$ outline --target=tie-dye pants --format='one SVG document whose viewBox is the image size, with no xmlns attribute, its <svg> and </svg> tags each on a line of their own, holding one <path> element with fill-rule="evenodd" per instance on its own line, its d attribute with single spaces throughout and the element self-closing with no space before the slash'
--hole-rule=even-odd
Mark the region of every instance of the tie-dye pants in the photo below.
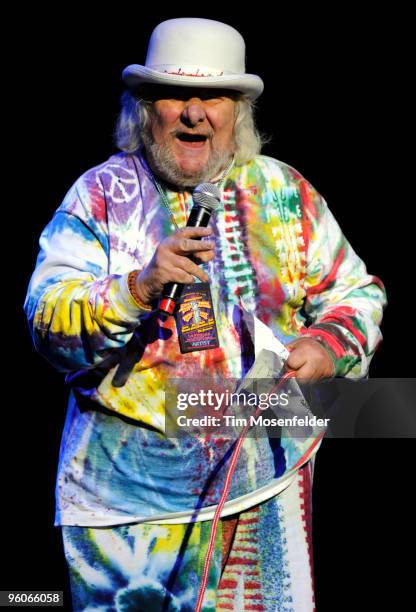
<svg viewBox="0 0 416 612">
<path fill-rule="evenodd" d="M 195 608 L 211 527 L 211 520 L 189 524 L 162 525 L 143 523 L 112 527 L 86 527 L 62 526 L 65 554 L 69 567 L 74 611 L 95 611 L 192 612 Z M 312 464 L 309 460 L 299 471 L 296 479 L 280 494 L 257 506 L 220 521 L 202 611 L 259 611 L 310 612 L 314 610 L 313 575 L 311 537 L 311 498 Z"/>
</svg>

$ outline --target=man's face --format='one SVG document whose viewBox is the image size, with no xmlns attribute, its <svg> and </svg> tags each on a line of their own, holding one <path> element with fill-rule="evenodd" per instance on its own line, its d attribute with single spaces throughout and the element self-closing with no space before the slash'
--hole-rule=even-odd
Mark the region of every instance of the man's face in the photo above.
<svg viewBox="0 0 416 612">
<path fill-rule="evenodd" d="M 169 182 L 180 187 L 196 185 L 201 182 L 211 180 L 225 168 L 234 151 L 234 137 L 235 109 L 236 103 L 230 92 L 198 88 L 192 89 L 179 87 L 175 88 L 162 87 L 154 96 L 150 125 L 147 135 L 143 139 L 149 160 L 156 173 Z"/>
</svg>

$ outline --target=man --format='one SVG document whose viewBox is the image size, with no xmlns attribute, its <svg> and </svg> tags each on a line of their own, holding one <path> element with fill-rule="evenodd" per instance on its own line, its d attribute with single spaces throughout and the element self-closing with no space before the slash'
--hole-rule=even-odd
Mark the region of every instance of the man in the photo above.
<svg viewBox="0 0 416 612">
<path fill-rule="evenodd" d="M 215 382 L 241 378 L 254 362 L 253 340 L 244 322 L 247 311 L 256 315 L 290 351 L 286 364 L 300 378 L 318 380 L 334 376 L 363 377 L 381 337 L 378 327 L 385 301 L 382 282 L 367 274 L 364 264 L 352 250 L 320 195 L 296 170 L 279 161 L 260 155 L 261 139 L 254 125 L 252 103 L 264 90 L 260 77 L 244 73 L 245 41 L 232 27 L 211 20 L 179 19 L 163 22 L 152 33 L 145 66 L 133 65 L 125 69 L 122 76 L 128 87 L 115 134 L 121 153 L 78 178 L 40 238 L 41 249 L 25 305 L 36 347 L 57 368 L 65 373 L 72 388 L 62 442 L 58 476 L 56 525 L 62 525 L 66 558 L 69 565 L 75 610 L 193 610 L 197 599 L 213 514 L 223 487 L 230 447 L 209 435 L 193 441 L 170 438 L 164 432 L 165 392 L 175 379 L 191 380 L 196 391 L 202 374 Z M 314 610 L 310 521 L 312 464 L 317 442 L 306 439 L 290 443 L 247 439 L 231 484 L 226 512 L 218 528 L 203 609 L 262 610 Z M 164 287 L 170 282 L 209 288 L 206 304 L 215 312 L 218 347 L 181 353 L 174 318 L 160 319 L 156 309 Z M 185 227 L 195 186 L 206 182 L 218 185 L 222 200 L 208 228 Z"/>
</svg>

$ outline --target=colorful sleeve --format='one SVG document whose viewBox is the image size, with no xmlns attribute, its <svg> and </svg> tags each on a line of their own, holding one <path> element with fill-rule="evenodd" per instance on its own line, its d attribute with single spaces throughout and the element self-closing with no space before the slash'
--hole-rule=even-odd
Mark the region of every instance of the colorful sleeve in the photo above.
<svg viewBox="0 0 416 612">
<path fill-rule="evenodd" d="M 121 348 L 130 339 L 143 311 L 137 306 L 128 289 L 126 275 L 108 274 L 108 240 L 104 223 L 98 222 L 93 213 L 95 205 L 105 206 L 104 198 L 96 191 L 89 193 L 80 179 L 67 195 L 63 203 L 43 232 L 40 239 L 40 249 L 35 270 L 31 279 L 24 307 L 35 346 L 39 352 L 59 370 L 65 372 L 98 366 L 115 350 Z"/>
<path fill-rule="evenodd" d="M 330 353 L 335 365 L 335 375 L 351 378 L 362 378 L 367 374 L 370 361 L 382 338 L 379 327 L 386 298 L 384 285 L 377 277 L 369 275 L 363 262 L 354 251 L 342 233 L 338 224 L 323 199 L 305 180 L 301 183 L 301 193 L 305 214 L 304 230 L 307 253 L 305 285 L 306 297 L 304 309 L 308 319 L 311 324 L 303 330 L 304 334 L 318 339 Z"/>
</svg>

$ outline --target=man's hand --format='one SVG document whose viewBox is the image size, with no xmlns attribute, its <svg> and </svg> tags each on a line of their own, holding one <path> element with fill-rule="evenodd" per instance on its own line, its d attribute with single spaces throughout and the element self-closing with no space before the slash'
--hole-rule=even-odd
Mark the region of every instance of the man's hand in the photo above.
<svg viewBox="0 0 416 612">
<path fill-rule="evenodd" d="M 291 352 L 286 362 L 286 368 L 296 371 L 296 378 L 305 380 L 319 380 L 325 378 L 331 378 L 334 374 L 335 366 L 327 350 L 316 340 L 312 338 L 305 337 L 295 340 L 285 347 Z"/>
<path fill-rule="evenodd" d="M 214 258 L 214 242 L 198 239 L 212 234 L 212 228 L 197 228 L 187 227 L 177 231 L 173 235 L 166 238 L 159 244 L 152 259 L 144 270 L 138 276 L 136 282 L 136 290 L 141 300 L 147 305 L 154 299 L 159 297 L 165 284 L 171 282 L 186 284 L 195 282 L 194 276 L 204 282 L 208 281 L 208 275 L 190 257 L 194 257 L 201 262 L 208 262 Z"/>
</svg>

